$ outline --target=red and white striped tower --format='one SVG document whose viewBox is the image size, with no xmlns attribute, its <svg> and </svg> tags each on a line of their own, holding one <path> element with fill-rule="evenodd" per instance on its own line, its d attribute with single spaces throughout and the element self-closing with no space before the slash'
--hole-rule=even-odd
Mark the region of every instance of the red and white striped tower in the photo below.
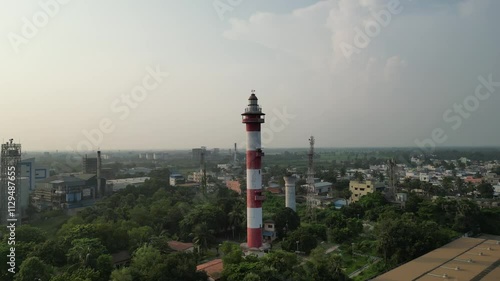
<svg viewBox="0 0 500 281">
<path fill-rule="evenodd" d="M 247 140 L 246 160 L 247 174 L 247 248 L 262 248 L 262 202 L 264 198 L 262 194 L 261 158 L 263 154 L 261 147 L 261 123 L 264 123 L 264 114 L 258 104 L 258 100 L 254 93 L 254 90 L 252 90 L 248 106 L 242 116 L 242 122 L 246 124 Z"/>
</svg>

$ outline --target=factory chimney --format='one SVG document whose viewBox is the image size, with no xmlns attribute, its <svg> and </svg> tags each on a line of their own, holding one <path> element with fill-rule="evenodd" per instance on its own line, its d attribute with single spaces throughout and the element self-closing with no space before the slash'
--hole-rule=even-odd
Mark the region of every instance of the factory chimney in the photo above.
<svg viewBox="0 0 500 281">
<path fill-rule="evenodd" d="M 233 162 L 236 166 L 237 160 L 237 143 L 234 143 L 234 153 L 233 158 L 234 156 Z"/>
<path fill-rule="evenodd" d="M 104 193 L 101 189 L 101 152 L 99 149 L 97 152 L 97 167 L 96 171 L 97 185 L 97 190 L 98 191 L 94 192 L 94 200 L 95 198 L 95 193 L 99 192 L 100 197 L 101 197 L 105 194 Z"/>
</svg>

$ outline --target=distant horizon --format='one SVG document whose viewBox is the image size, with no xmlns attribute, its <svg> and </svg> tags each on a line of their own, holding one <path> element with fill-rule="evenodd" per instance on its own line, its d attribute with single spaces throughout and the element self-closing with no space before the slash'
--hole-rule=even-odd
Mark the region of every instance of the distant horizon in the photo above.
<svg viewBox="0 0 500 281">
<path fill-rule="evenodd" d="M 184 148 L 178 149 L 165 149 L 167 148 L 160 149 L 114 149 L 110 150 L 100 149 L 101 152 L 156 152 L 179 151 L 191 151 L 192 149 L 201 148 L 201 147 Z M 328 149 L 393 149 L 416 150 L 426 150 L 415 147 L 394 146 L 354 147 L 316 147 L 315 145 L 315 149 L 321 149 L 319 150 Z M 500 146 L 444 146 L 440 147 L 436 147 L 435 150 L 458 149 L 500 149 Z M 263 150 L 271 149 L 274 150 L 284 150 L 291 149 L 296 150 L 301 149 L 308 150 L 310 147 L 263 147 Z M 62 150 L 28 150 L 26 151 L 39 153 L 48 152 L 53 152 L 66 153 L 70 152 L 75 153 L 78 151 Z M 222 151 L 233 150 L 233 147 L 206 147 L 209 151 L 213 149 L 219 149 Z M 97 152 L 99 150 L 93 150 L 91 151 L 80 151 L 79 153 Z M 243 152 L 246 150 L 237 148 L 239 152 Z M 23 148 L 23 154 L 25 151 Z"/>
</svg>

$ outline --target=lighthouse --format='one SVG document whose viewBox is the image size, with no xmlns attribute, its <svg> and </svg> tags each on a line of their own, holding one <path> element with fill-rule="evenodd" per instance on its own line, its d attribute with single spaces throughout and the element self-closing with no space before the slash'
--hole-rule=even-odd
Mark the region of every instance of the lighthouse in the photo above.
<svg viewBox="0 0 500 281">
<path fill-rule="evenodd" d="M 248 100 L 248 105 L 242 115 L 242 121 L 246 126 L 247 145 L 246 150 L 246 164 L 247 188 L 246 192 L 247 200 L 247 245 L 248 249 L 258 249 L 262 247 L 262 202 L 265 198 L 262 194 L 262 186 L 261 159 L 263 155 L 261 144 L 261 124 L 264 123 L 264 115 L 253 90 Z"/>
</svg>

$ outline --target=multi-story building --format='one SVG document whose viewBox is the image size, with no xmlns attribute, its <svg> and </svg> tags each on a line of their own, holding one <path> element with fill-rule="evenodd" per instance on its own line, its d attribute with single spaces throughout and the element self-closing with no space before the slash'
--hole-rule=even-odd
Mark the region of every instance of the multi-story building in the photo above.
<svg viewBox="0 0 500 281">
<path fill-rule="evenodd" d="M 86 174 L 96 174 L 97 172 L 97 157 L 87 157 L 87 155 L 84 156 L 82 160 L 83 169 L 83 173 Z"/>
<path fill-rule="evenodd" d="M 369 180 L 365 181 L 350 181 L 349 186 L 349 190 L 350 190 L 352 194 L 350 200 L 350 202 L 358 202 L 361 197 L 370 193 L 373 193 L 374 191 L 383 189 L 384 187 L 383 183 L 379 183 L 372 181 Z"/>
<path fill-rule="evenodd" d="M 34 190 L 36 185 L 36 181 L 42 180 L 49 177 L 49 169 L 47 168 L 37 167 L 35 164 L 35 158 L 28 158 L 30 159 L 25 159 L 20 162 L 20 176 L 22 177 L 26 177 L 28 182 L 29 187 L 29 191 L 33 191 Z"/>
<path fill-rule="evenodd" d="M 419 180 L 422 182 L 428 182 L 430 181 L 429 174 L 425 173 L 420 173 L 419 176 Z"/>
<path fill-rule="evenodd" d="M 171 174 L 169 178 L 169 184 L 172 186 L 176 186 L 176 185 L 185 183 L 185 177 L 180 174 Z"/>
<path fill-rule="evenodd" d="M 489 172 L 491 173 L 486 173 L 485 177 L 484 175 L 484 180 L 488 183 L 492 184 L 493 185 L 498 185 L 500 182 L 500 175 L 495 174 L 497 173 L 493 173 Z"/>
<path fill-rule="evenodd" d="M 62 176 L 53 176 L 41 181 L 36 184 L 36 188 L 31 195 L 31 204 L 39 210 L 52 209 L 69 209 L 84 206 L 93 202 L 92 198 L 97 189 L 97 178 L 95 174 L 78 174 L 80 175 Z M 101 178 L 101 186 L 105 186 L 105 180 Z"/>
</svg>

